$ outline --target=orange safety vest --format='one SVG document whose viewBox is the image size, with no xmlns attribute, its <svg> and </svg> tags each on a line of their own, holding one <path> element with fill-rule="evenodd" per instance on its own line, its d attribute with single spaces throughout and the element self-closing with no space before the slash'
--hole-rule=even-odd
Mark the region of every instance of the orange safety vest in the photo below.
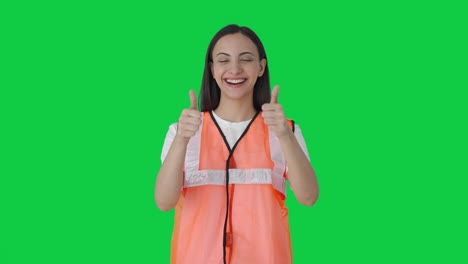
<svg viewBox="0 0 468 264">
<path fill-rule="evenodd" d="M 288 211 L 285 205 L 286 191 L 285 177 L 286 163 L 277 137 L 271 134 L 261 115 L 257 113 L 247 127 L 244 133 L 231 150 L 211 112 L 203 112 L 201 129 L 189 141 L 185 158 L 184 179 L 183 189 L 176 207 L 171 253 L 171 264 L 222 264 L 225 259 L 228 264 L 287 264 L 292 262 L 292 256 L 288 216 Z M 288 120 L 289 125 L 294 129 L 294 121 Z M 225 185 L 227 177 L 229 184 Z"/>
</svg>

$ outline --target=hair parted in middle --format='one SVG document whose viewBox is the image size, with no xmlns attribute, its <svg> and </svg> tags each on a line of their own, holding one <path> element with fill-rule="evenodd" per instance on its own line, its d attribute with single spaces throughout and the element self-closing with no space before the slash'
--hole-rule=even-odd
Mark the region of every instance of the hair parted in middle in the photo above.
<svg viewBox="0 0 468 264">
<path fill-rule="evenodd" d="M 221 94 L 220 89 L 216 81 L 213 77 L 210 66 L 213 62 L 212 53 L 217 42 L 225 35 L 240 33 L 249 38 L 256 45 L 259 55 L 259 60 L 267 59 L 266 53 L 263 45 L 258 36 L 248 27 L 232 24 L 226 26 L 216 33 L 209 44 L 205 59 L 205 64 L 200 94 L 201 106 L 201 111 L 211 111 L 216 109 L 219 105 Z M 258 78 L 254 86 L 253 97 L 253 104 L 256 111 L 261 111 L 261 106 L 270 101 L 270 83 L 268 66 L 268 62 L 267 60 L 263 75 Z"/>
</svg>

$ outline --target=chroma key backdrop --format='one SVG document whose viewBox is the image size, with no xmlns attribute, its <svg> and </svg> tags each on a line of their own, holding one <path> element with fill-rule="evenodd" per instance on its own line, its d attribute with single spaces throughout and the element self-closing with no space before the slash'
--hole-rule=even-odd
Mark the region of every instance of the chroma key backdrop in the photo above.
<svg viewBox="0 0 468 264">
<path fill-rule="evenodd" d="M 287 204 L 289 208 L 294 263 L 314 264 L 345 263 L 467 263 L 467 141 L 467 74 L 466 7 L 455 1 L 105 1 L 5 1 L 0 4 L 0 132 L 0 169 L 2 208 L 0 263 L 16 264 L 121 263 L 152 264 L 169 262 L 174 211 L 160 212 L 154 201 L 154 188 L 163 142 L 169 125 L 177 121 L 181 111 L 189 106 L 188 91 L 193 88 L 199 96 L 205 52 L 211 37 L 223 26 L 233 23 L 251 27 L 263 41 L 267 53 L 272 85 L 281 85 L 279 100 L 287 116 L 301 126 L 318 179 L 321 195 L 313 208 L 300 205 L 288 188 Z"/>
</svg>

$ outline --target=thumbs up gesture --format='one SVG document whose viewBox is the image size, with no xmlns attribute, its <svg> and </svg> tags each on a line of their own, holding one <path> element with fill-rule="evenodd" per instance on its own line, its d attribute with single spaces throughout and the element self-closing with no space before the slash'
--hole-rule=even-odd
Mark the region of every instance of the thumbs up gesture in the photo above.
<svg viewBox="0 0 468 264">
<path fill-rule="evenodd" d="M 279 86 L 275 86 L 272 92 L 271 97 L 270 103 L 262 105 L 262 115 L 264 119 L 265 124 L 275 133 L 277 137 L 281 137 L 287 135 L 291 130 L 288 125 L 285 116 L 282 106 L 278 102 L 278 98 Z"/>
<path fill-rule="evenodd" d="M 184 109 L 179 119 L 177 130 L 176 138 L 178 138 L 187 142 L 191 137 L 195 135 L 199 128 L 201 123 L 201 114 L 197 108 L 197 100 L 195 92 L 192 90 L 189 91 L 190 103 L 190 108 Z"/>
</svg>

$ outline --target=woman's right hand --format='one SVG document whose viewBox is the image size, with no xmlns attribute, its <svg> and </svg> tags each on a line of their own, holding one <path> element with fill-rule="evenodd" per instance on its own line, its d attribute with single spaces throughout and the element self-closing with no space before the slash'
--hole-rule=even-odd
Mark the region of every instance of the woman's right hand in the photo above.
<svg viewBox="0 0 468 264">
<path fill-rule="evenodd" d="M 191 137 L 195 135 L 199 128 L 201 123 L 201 114 L 197 108 L 197 99 L 193 90 L 190 90 L 190 108 L 183 110 L 178 122 L 177 128 L 177 132 L 172 142 L 168 152 L 161 166 L 156 180 L 155 195 L 156 205 L 163 211 L 167 211 L 175 207 L 180 197 L 180 194 L 183 187 L 184 172 L 184 161 L 187 149 L 187 145 Z"/>
<path fill-rule="evenodd" d="M 174 140 L 178 140 L 187 143 L 191 137 L 195 135 L 199 128 L 201 123 L 201 114 L 197 108 L 197 100 L 195 92 L 192 90 L 189 91 L 190 103 L 190 108 L 183 110 L 179 119 L 177 128 L 177 132 Z"/>
</svg>

